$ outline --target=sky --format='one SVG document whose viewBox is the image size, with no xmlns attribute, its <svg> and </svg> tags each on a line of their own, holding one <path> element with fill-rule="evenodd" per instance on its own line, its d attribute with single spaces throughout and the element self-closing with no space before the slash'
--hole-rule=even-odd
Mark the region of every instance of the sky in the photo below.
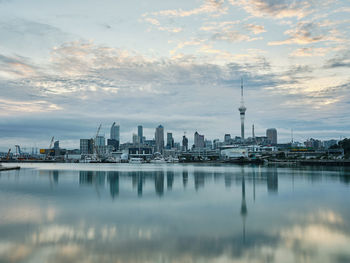
<svg viewBox="0 0 350 263">
<path fill-rule="evenodd" d="M 59 146 L 67 148 L 79 148 L 79 138 L 90 138 L 94 136 L 98 126 L 102 124 L 102 133 L 109 137 L 109 130 L 113 122 L 120 124 L 122 142 L 132 141 L 132 133 L 137 133 L 137 125 L 143 125 L 145 136 L 150 139 L 154 137 L 155 128 L 161 123 L 165 128 L 165 132 L 172 132 L 176 141 L 180 141 L 184 132 L 193 142 L 193 133 L 197 131 L 208 139 L 223 139 L 224 133 L 240 136 L 240 120 L 238 108 L 240 103 L 240 80 L 243 79 L 246 110 L 246 138 L 252 135 L 251 127 L 254 123 L 256 136 L 264 136 L 267 128 L 277 128 L 279 142 L 290 142 L 292 128 L 294 139 L 302 142 L 309 138 L 334 139 L 350 137 L 350 0 L 329 0 L 309 1 L 297 0 L 182 0 L 174 1 L 154 0 L 124 1 L 64 0 L 58 1 L 36 0 L 0 0 L 0 150 L 5 151 L 17 144 L 23 147 L 48 147 L 52 136 L 61 141 Z"/>
</svg>

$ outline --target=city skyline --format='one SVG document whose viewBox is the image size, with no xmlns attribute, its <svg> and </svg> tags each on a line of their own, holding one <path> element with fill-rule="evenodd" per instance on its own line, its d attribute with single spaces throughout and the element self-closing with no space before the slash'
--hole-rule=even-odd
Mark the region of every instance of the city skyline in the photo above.
<svg viewBox="0 0 350 263">
<path fill-rule="evenodd" d="M 102 134 L 109 134 L 109 128 L 114 121 L 120 125 L 120 141 L 130 141 L 132 133 L 137 133 L 137 125 L 143 125 L 143 135 L 150 139 L 159 123 L 172 133 L 175 142 L 181 142 L 183 133 L 192 134 L 197 131 L 209 139 L 223 139 L 224 134 L 240 136 L 240 119 L 237 111 L 240 101 L 240 81 L 242 76 L 244 83 L 245 106 L 249 109 L 245 115 L 245 135 L 250 138 L 252 133 L 250 127 L 254 124 L 256 136 L 264 136 L 267 128 L 277 128 L 279 142 L 291 141 L 291 128 L 295 140 L 302 142 L 309 138 L 328 139 L 339 139 L 350 135 L 350 84 L 348 74 L 349 66 L 349 19 L 350 5 L 348 1 L 322 1 L 318 2 L 281 0 L 275 1 L 260 0 L 234 1 L 214 0 L 166 2 L 162 1 L 118 3 L 114 1 L 105 1 L 98 5 L 93 1 L 62 1 L 58 3 L 43 1 L 0 1 L 0 32 L 1 36 L 0 51 L 0 150 L 5 151 L 17 144 L 28 147 L 47 147 L 52 136 L 60 140 L 62 147 L 78 148 L 80 138 L 92 138 L 99 123 L 103 124 Z M 191 144 L 193 136 L 188 136 Z"/>
</svg>

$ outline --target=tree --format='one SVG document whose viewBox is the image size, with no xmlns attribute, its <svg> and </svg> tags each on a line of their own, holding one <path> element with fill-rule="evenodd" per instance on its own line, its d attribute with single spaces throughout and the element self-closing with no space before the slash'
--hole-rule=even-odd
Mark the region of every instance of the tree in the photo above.
<svg viewBox="0 0 350 263">
<path fill-rule="evenodd" d="M 347 157 L 348 156 L 350 155 L 350 140 L 349 138 L 345 138 L 345 139 L 339 142 L 338 144 L 342 149 L 343 147 L 344 153 Z"/>
</svg>

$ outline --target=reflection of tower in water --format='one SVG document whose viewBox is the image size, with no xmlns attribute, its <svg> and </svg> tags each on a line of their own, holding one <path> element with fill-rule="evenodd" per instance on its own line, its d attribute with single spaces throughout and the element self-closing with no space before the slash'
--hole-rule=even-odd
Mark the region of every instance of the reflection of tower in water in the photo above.
<svg viewBox="0 0 350 263">
<path fill-rule="evenodd" d="M 118 196 L 119 194 L 119 172 L 114 171 L 112 172 L 108 172 L 108 176 L 107 176 L 110 188 L 110 192 L 111 196 L 114 200 L 115 196 Z"/>
<path fill-rule="evenodd" d="M 155 190 L 158 196 L 162 196 L 164 192 L 164 172 L 162 171 L 159 171 L 155 172 Z"/>
<path fill-rule="evenodd" d="M 53 180 L 55 184 L 58 184 L 59 172 L 60 171 L 54 170 L 53 173 Z"/>
<path fill-rule="evenodd" d="M 183 187 L 186 188 L 188 181 L 188 172 L 187 171 L 183 171 L 182 175 L 183 177 Z"/>
<path fill-rule="evenodd" d="M 172 171 L 167 171 L 167 188 L 168 190 L 172 190 L 173 183 L 174 179 L 174 172 Z"/>
<path fill-rule="evenodd" d="M 267 184 L 268 192 L 271 193 L 277 193 L 278 191 L 278 174 L 277 169 L 275 166 L 273 169 L 272 167 L 267 176 Z"/>
<path fill-rule="evenodd" d="M 204 174 L 202 172 L 194 171 L 194 183 L 196 192 L 199 188 L 203 188 L 204 186 L 204 180 L 205 182 Z"/>
<path fill-rule="evenodd" d="M 243 224 L 243 240 L 245 243 L 245 228 L 247 213 L 247 208 L 245 196 L 245 180 L 244 171 L 242 167 L 242 195 L 241 208 L 240 213 L 242 218 Z"/>
</svg>

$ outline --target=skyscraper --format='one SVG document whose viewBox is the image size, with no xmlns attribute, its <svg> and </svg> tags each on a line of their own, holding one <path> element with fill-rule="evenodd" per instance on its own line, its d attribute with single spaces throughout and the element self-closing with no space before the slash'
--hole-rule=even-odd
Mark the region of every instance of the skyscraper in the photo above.
<svg viewBox="0 0 350 263">
<path fill-rule="evenodd" d="M 159 125 L 156 129 L 155 134 L 156 150 L 156 152 L 160 152 L 161 153 L 163 152 L 164 144 L 164 127 L 161 125 Z"/>
<path fill-rule="evenodd" d="M 169 149 L 173 148 L 174 146 L 174 140 L 172 134 L 173 133 L 167 133 L 167 143 L 166 148 Z"/>
<path fill-rule="evenodd" d="M 266 130 L 266 136 L 268 140 L 269 140 L 271 144 L 277 144 L 277 130 L 274 128 L 270 128 Z"/>
<path fill-rule="evenodd" d="M 194 135 L 194 144 L 195 148 L 204 148 L 205 146 L 204 139 L 204 135 L 201 135 L 196 131 Z"/>
<path fill-rule="evenodd" d="M 139 142 L 139 136 L 138 135 L 134 133 L 132 136 L 132 142 L 134 145 L 139 144 L 140 140 Z"/>
<path fill-rule="evenodd" d="M 241 139 L 244 140 L 244 125 L 245 117 L 246 107 L 244 106 L 243 91 L 243 79 L 241 79 L 241 103 L 239 109 L 238 109 L 240 113 L 241 125 Z"/>
<path fill-rule="evenodd" d="M 186 136 L 184 134 L 183 137 L 182 141 L 183 151 L 187 151 L 188 149 L 188 140 Z"/>
<path fill-rule="evenodd" d="M 139 143 L 141 143 L 142 145 L 143 141 L 143 126 L 141 125 L 138 126 L 138 131 Z"/>
<path fill-rule="evenodd" d="M 115 122 L 114 122 L 111 127 L 110 134 L 110 139 L 113 139 L 118 141 L 119 143 L 120 141 L 120 127 L 118 124 L 117 126 Z"/>
</svg>

